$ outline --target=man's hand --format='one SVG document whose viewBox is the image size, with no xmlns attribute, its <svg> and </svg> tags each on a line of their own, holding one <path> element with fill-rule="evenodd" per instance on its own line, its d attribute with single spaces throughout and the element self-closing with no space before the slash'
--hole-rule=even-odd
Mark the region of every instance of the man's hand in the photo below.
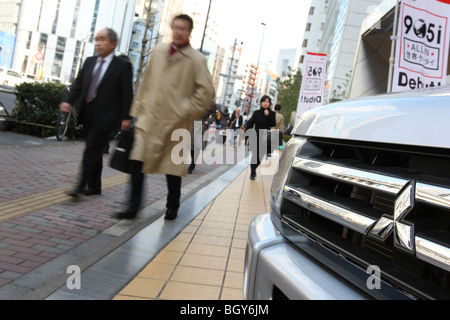
<svg viewBox="0 0 450 320">
<path fill-rule="evenodd" d="M 61 112 L 65 113 L 69 113 L 71 109 L 71 105 L 70 104 L 66 102 L 62 102 L 59 106 L 59 107 L 61 111 Z"/>
<path fill-rule="evenodd" d="M 121 130 L 125 131 L 131 128 L 131 124 L 132 124 L 131 120 L 124 120 L 122 121 Z"/>
</svg>

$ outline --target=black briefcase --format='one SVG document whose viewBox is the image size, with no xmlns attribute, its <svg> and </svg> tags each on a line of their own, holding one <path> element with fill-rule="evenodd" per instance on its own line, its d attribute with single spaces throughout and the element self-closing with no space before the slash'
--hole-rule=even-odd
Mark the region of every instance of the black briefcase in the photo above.
<svg viewBox="0 0 450 320">
<path fill-rule="evenodd" d="M 131 173 L 129 156 L 133 145 L 134 139 L 134 129 L 132 128 L 125 131 L 121 131 L 118 143 L 116 147 L 110 160 L 110 167 L 116 170 L 126 173 Z"/>
</svg>

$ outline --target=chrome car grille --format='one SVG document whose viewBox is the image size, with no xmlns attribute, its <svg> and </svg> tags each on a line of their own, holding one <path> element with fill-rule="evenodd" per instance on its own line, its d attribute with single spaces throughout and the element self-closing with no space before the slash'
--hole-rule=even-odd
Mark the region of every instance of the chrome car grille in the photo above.
<svg viewBox="0 0 450 320">
<path fill-rule="evenodd" d="M 282 221 L 292 228 L 334 251 L 341 256 L 364 269 L 372 265 L 380 266 L 384 280 L 411 296 L 419 298 L 450 298 L 450 169 L 450 156 L 439 150 L 342 141 L 312 140 L 305 143 L 293 160 L 288 179 L 282 193 L 283 199 L 280 211 Z"/>
</svg>

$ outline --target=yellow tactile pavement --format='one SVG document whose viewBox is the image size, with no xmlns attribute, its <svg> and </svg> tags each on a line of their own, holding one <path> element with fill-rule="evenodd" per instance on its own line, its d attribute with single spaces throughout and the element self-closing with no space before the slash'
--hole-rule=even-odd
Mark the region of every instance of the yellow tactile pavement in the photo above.
<svg viewBox="0 0 450 320">
<path fill-rule="evenodd" d="M 115 296 L 115 300 L 143 299 L 150 300 L 243 300 L 243 280 L 245 251 L 248 227 L 254 216 L 270 211 L 269 191 L 273 176 L 263 176 L 259 174 L 254 182 L 249 179 L 250 169 L 248 168 L 234 181 L 213 201 L 166 247 L 125 287 Z"/>
<path fill-rule="evenodd" d="M 39 209 L 48 207 L 52 205 L 64 202 L 73 198 L 71 198 L 67 193 L 74 187 L 66 187 L 53 190 L 7 202 L 0 204 L 0 222 L 23 216 Z M 128 182 L 129 178 L 128 174 L 121 174 L 114 176 L 102 179 L 102 185 L 104 189 L 123 184 Z"/>
</svg>

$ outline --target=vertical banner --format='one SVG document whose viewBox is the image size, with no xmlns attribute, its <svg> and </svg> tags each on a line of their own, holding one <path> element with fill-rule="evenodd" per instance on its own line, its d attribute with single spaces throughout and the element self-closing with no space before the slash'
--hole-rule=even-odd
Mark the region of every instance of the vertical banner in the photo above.
<svg viewBox="0 0 450 320">
<path fill-rule="evenodd" d="M 307 52 L 305 59 L 305 65 L 303 73 L 303 76 L 296 117 L 296 123 L 300 119 L 301 115 L 305 112 L 316 107 L 323 106 L 324 96 L 327 54 Z"/>
<path fill-rule="evenodd" d="M 12 66 L 12 62 L 14 51 L 16 40 L 16 35 L 12 33 L 3 31 L 0 31 L 0 66 L 2 67 L 11 68 Z"/>
<path fill-rule="evenodd" d="M 449 34 L 450 0 L 402 0 L 401 13 L 399 17 L 395 64 L 392 91 L 402 91 L 419 89 L 444 85 L 446 84 L 449 45 Z"/>
</svg>

